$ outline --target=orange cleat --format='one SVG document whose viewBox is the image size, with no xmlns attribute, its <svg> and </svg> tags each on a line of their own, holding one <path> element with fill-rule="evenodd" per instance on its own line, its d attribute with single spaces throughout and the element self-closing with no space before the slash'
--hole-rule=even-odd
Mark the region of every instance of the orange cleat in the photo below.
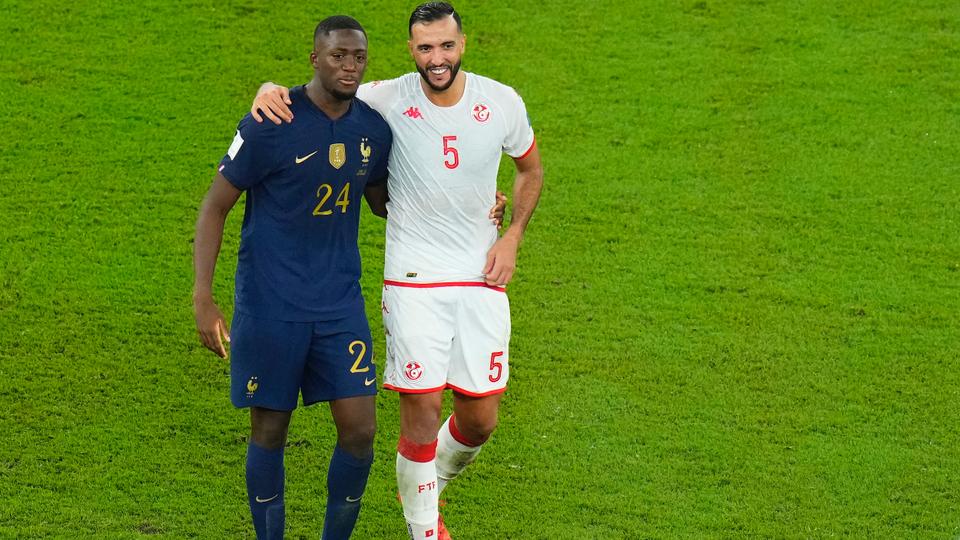
<svg viewBox="0 0 960 540">
<path fill-rule="evenodd" d="M 452 538 L 445 526 L 442 516 L 439 516 L 438 522 L 437 533 L 437 540 L 452 540 Z"/>
</svg>

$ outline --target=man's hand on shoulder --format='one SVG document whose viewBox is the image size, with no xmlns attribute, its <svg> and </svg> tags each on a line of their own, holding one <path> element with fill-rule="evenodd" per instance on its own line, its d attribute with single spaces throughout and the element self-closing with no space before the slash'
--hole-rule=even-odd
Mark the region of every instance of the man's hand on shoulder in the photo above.
<svg viewBox="0 0 960 540">
<path fill-rule="evenodd" d="M 194 309 L 197 328 L 200 339 L 203 345 L 222 358 L 227 359 L 227 352 L 223 341 L 230 342 L 229 330 L 223 315 L 211 296 L 207 295 L 194 296 Z"/>
<path fill-rule="evenodd" d="M 488 252 L 487 257 L 487 261 L 483 273 L 487 284 L 493 286 L 506 286 L 511 280 L 515 271 L 517 254 L 520 241 L 518 236 L 510 234 L 509 231 L 495 243 Z"/>
<path fill-rule="evenodd" d="M 289 107 L 292 103 L 289 96 L 289 89 L 285 87 L 277 85 L 271 82 L 266 82 L 261 86 L 256 95 L 250 110 L 252 118 L 259 123 L 263 123 L 263 118 L 259 113 L 260 111 L 275 124 L 281 125 L 283 121 L 290 123 L 293 119 L 293 114 Z"/>
</svg>

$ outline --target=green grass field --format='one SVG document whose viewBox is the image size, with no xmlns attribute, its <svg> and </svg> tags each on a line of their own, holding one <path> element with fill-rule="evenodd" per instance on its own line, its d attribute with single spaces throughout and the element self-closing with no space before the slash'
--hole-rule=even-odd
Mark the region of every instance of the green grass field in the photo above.
<svg viewBox="0 0 960 540">
<path fill-rule="evenodd" d="M 960 538 L 960 220 L 960 4 L 941 0 L 834 2 L 824 1 L 458 2 L 468 39 L 464 68 L 512 84 L 526 100 L 545 164 L 545 191 L 524 243 L 510 296 L 513 314 L 512 377 L 497 432 L 477 463 L 445 491 L 445 518 L 456 539 L 817 538 Z M 2 0 L 0 55 L 0 538 L 252 538 L 242 475 L 248 416 L 228 403 L 228 365 L 198 345 L 191 310 L 193 224 L 200 201 L 260 81 L 308 81 L 312 29 L 322 17 L 342 11 L 358 17 L 370 33 L 370 80 L 393 77 L 413 69 L 405 47 L 407 17 L 415 2 L 139 2 Z M 319 538 L 333 428 L 325 406 L 295 413 L 287 458 L 287 538 Z M 396 394 L 380 395 L 377 456 L 355 538 L 403 540 L 406 531 L 395 495 Z M 384 224 L 365 211 L 361 231 L 365 287 L 380 367 L 384 356 L 378 307 Z M 220 305 L 232 313 L 232 277 L 242 208 L 230 217 L 215 287 Z M 508 190 L 511 164 L 505 160 L 501 180 Z"/>
</svg>

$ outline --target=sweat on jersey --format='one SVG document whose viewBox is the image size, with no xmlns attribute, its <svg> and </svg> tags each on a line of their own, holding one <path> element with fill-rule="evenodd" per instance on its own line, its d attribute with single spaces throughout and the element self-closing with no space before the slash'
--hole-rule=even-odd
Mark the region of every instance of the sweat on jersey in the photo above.
<svg viewBox="0 0 960 540">
<path fill-rule="evenodd" d="M 393 131 L 394 141 L 389 160 L 389 195 L 384 280 L 415 283 L 472 282 L 481 281 L 487 252 L 497 239 L 497 228 L 487 216 L 495 200 L 497 174 L 502 152 L 519 159 L 533 148 L 534 136 L 522 99 L 512 88 L 491 79 L 466 72 L 465 93 L 456 105 L 442 108 L 430 102 L 422 90 L 419 73 L 414 72 L 391 80 L 373 82 L 360 86 L 357 96 L 381 113 Z"/>
<path fill-rule="evenodd" d="M 290 95 L 295 121 L 277 126 L 271 122 L 256 123 L 248 113 L 240 122 L 233 143 L 220 164 L 219 171 L 234 186 L 246 192 L 245 212 L 242 226 L 235 287 L 236 311 L 255 317 L 296 322 L 322 321 L 340 318 L 351 312 L 362 299 L 359 283 L 361 264 L 357 242 L 360 209 L 366 184 L 382 183 L 387 177 L 386 166 L 393 136 L 381 115 L 360 100 L 352 100 L 348 113 L 333 121 L 307 97 L 304 86 L 292 88 Z"/>
</svg>

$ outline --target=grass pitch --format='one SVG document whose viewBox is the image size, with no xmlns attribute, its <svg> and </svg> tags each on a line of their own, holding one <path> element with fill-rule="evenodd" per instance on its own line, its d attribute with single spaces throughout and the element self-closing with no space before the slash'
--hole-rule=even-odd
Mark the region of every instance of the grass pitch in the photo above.
<svg viewBox="0 0 960 540">
<path fill-rule="evenodd" d="M 445 517 L 454 537 L 463 539 L 957 537 L 960 532 L 958 323 L 960 263 L 960 132 L 960 8 L 955 2 L 689 1 L 672 2 L 458 2 L 468 38 L 464 68 L 517 87 L 530 111 L 546 168 L 544 196 L 525 239 L 510 296 L 513 310 L 512 377 L 498 430 L 476 464 L 445 491 Z M 199 346 L 191 316 L 191 241 L 198 204 L 260 81 L 306 82 L 313 25 L 338 11 L 355 15 L 370 33 L 371 61 L 366 80 L 396 76 L 413 68 L 404 43 L 411 4 L 390 2 L 273 3 L 239 2 L 7 2 L 0 20 L 0 180 L 0 421 L 0 538 L 252 538 L 242 480 L 247 414 L 232 409 L 227 396 L 228 366 Z M 323 406 L 295 413 L 287 456 L 288 538 L 318 538 L 333 427 Z M 393 459 L 397 430 L 396 395 L 380 395 L 377 457 L 355 538 L 403 539 L 405 532 L 394 486 Z M 368 213 L 362 219 L 363 280 L 379 358 L 384 350 L 377 308 L 384 225 Z M 216 283 L 218 301 L 230 313 L 240 208 L 231 216 Z M 510 188 L 510 163 L 505 163 L 501 187 Z"/>
</svg>

